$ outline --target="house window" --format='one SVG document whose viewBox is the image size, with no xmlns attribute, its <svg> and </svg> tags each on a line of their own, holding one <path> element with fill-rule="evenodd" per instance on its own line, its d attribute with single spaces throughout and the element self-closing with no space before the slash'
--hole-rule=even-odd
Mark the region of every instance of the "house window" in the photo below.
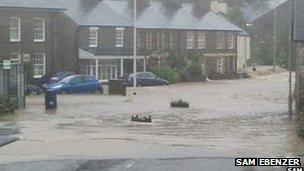
<svg viewBox="0 0 304 171">
<path fill-rule="evenodd" d="M 229 33 L 228 36 L 228 49 L 234 49 L 234 35 L 231 33 Z"/>
<path fill-rule="evenodd" d="M 203 32 L 198 32 L 197 35 L 197 43 L 198 49 L 204 49 L 205 47 L 205 33 Z"/>
<path fill-rule="evenodd" d="M 221 57 L 217 57 L 219 58 L 216 58 L 216 73 L 218 74 L 222 74 L 222 73 L 223 69 L 222 71 L 223 65 L 223 61 Z"/>
<path fill-rule="evenodd" d="M 10 56 L 11 63 L 16 64 L 22 63 L 21 62 L 21 54 L 19 53 L 11 53 Z"/>
<path fill-rule="evenodd" d="M 172 31 L 169 31 L 169 49 L 173 49 L 173 35 Z"/>
<path fill-rule="evenodd" d="M 10 41 L 12 42 L 16 42 L 21 41 L 21 34 L 20 19 L 19 17 L 10 17 Z"/>
<path fill-rule="evenodd" d="M 186 32 L 186 48 L 189 49 L 194 49 L 194 33 L 192 32 Z"/>
<path fill-rule="evenodd" d="M 141 47 L 141 43 L 140 45 L 141 42 L 140 39 L 141 33 L 142 32 L 138 31 L 136 33 L 136 46 L 138 51 Z"/>
<path fill-rule="evenodd" d="M 99 31 L 98 27 L 90 27 L 89 30 L 89 47 L 98 47 L 98 29 Z"/>
<path fill-rule="evenodd" d="M 126 29 L 122 28 L 116 28 L 116 47 L 123 47 L 124 39 L 124 30 Z"/>
<path fill-rule="evenodd" d="M 225 33 L 223 32 L 217 32 L 216 35 L 216 48 L 219 49 L 224 49 L 225 43 Z"/>
<path fill-rule="evenodd" d="M 157 35 L 157 48 L 160 49 L 164 49 L 165 43 L 165 33 L 161 31 L 159 31 Z"/>
<path fill-rule="evenodd" d="M 34 78 L 40 78 L 45 74 L 46 62 L 46 55 L 43 53 L 37 53 L 33 55 L 33 68 Z"/>
<path fill-rule="evenodd" d="M 44 42 L 45 40 L 45 19 L 41 18 L 35 18 L 34 21 L 34 42 Z"/>
<path fill-rule="evenodd" d="M 146 34 L 146 48 L 148 49 L 152 49 L 152 33 L 149 31 L 147 31 Z"/>
</svg>

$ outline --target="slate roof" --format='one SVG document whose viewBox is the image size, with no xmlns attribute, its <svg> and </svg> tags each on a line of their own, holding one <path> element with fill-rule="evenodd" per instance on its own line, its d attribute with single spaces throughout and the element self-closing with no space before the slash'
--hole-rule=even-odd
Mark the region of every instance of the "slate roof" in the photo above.
<svg viewBox="0 0 304 171">
<path fill-rule="evenodd" d="M 32 8 L 49 9 L 64 9 L 64 7 L 61 2 L 63 0 L 0 0 L 0 7 L 13 8 Z"/>
<path fill-rule="evenodd" d="M 176 11 L 171 11 L 164 6 L 162 2 L 158 1 L 152 0 L 149 6 L 144 9 L 140 13 L 137 18 L 137 28 L 149 28 L 172 29 L 189 29 L 212 30 L 242 31 L 242 29 L 232 24 L 222 17 L 210 11 L 203 15 L 199 16 L 194 15 L 194 7 L 193 3 L 182 3 L 181 7 L 175 10 Z M 133 14 L 132 9 L 130 9 L 128 5 L 128 1 L 124 0 L 104 0 L 103 3 L 105 3 L 117 12 L 119 13 L 130 21 L 134 18 L 132 16 Z"/>
<path fill-rule="evenodd" d="M 63 12 L 78 24 L 88 26 L 123 26 L 121 27 L 133 26 L 133 6 L 130 0 L 0 0 L 0 7 L 13 7 L 36 8 L 52 8 L 67 9 Z M 146 6 L 138 12 L 137 27 L 142 28 L 176 29 L 188 29 L 211 30 L 236 31 L 241 31 L 243 30 L 234 25 L 222 17 L 210 11 L 204 14 L 200 10 L 194 3 L 184 2 L 179 6 L 174 8 L 165 3 L 165 0 L 151 0 L 149 5 Z"/>
<path fill-rule="evenodd" d="M 289 0 L 269 0 L 265 1 L 257 1 L 249 5 L 243 9 L 244 14 L 246 19 L 248 22 L 252 22 L 262 16 L 274 9 L 275 9 L 276 5 L 277 7 L 288 1 Z"/>
<path fill-rule="evenodd" d="M 95 3 L 91 4 L 90 5 L 90 1 L 86 0 L 61 0 L 67 10 L 63 11 L 70 17 L 78 24 L 80 25 L 99 26 L 133 26 L 132 22 L 127 19 L 115 11 L 106 4 L 99 0 L 96 0 Z"/>
</svg>

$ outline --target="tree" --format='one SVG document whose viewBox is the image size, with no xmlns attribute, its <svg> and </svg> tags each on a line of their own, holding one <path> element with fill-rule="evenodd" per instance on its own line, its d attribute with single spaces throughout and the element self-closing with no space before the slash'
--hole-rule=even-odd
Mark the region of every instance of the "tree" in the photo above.
<svg viewBox="0 0 304 171">
<path fill-rule="evenodd" d="M 232 22 L 236 24 L 238 26 L 242 28 L 244 28 L 246 24 L 246 20 L 244 16 L 244 13 L 239 9 L 241 8 L 235 7 L 234 7 L 228 12 L 226 17 Z"/>
</svg>

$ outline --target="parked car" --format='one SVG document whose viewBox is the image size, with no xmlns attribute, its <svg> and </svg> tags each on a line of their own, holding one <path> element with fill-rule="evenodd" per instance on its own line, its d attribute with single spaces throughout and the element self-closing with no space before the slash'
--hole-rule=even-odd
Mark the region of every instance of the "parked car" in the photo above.
<svg viewBox="0 0 304 171">
<path fill-rule="evenodd" d="M 52 76 L 44 75 L 41 79 L 41 86 L 42 84 L 44 88 L 47 84 L 51 84 L 56 83 L 60 81 L 69 76 L 74 75 L 75 75 L 75 73 L 70 71 L 60 71 L 62 72 L 57 72 Z"/>
<path fill-rule="evenodd" d="M 25 94 L 28 95 L 40 95 L 42 92 L 42 90 L 39 86 L 28 84 L 25 86 Z"/>
<path fill-rule="evenodd" d="M 169 81 L 159 78 L 154 74 L 150 72 L 138 72 L 136 76 L 137 86 L 154 86 L 165 85 L 169 85 Z M 133 80 L 134 76 L 135 75 L 131 74 L 127 77 L 128 84 L 129 86 L 133 86 Z"/>
<path fill-rule="evenodd" d="M 96 79 L 92 76 L 86 75 L 73 75 L 65 78 L 57 83 L 50 84 L 46 85 L 46 91 L 54 91 L 58 93 L 66 94 L 73 93 L 79 93 L 92 92 L 101 91 L 99 92 L 103 93 L 103 87 L 101 83 Z"/>
</svg>

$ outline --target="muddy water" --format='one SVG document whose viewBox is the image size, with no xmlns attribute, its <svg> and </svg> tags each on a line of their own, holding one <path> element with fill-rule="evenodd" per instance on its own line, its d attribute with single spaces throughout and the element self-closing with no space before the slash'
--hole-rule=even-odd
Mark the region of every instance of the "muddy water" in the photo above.
<svg viewBox="0 0 304 171">
<path fill-rule="evenodd" d="M 43 96 L 29 97 L 27 101 L 27 109 L 14 115 L 0 117 L 0 127 L 17 128 L 21 131 L 19 135 L 22 140 L 19 145 L 21 149 L 26 142 L 34 142 L 61 143 L 68 146 L 72 142 L 101 142 L 105 140 L 118 140 L 143 142 L 145 144 L 159 144 L 167 146 L 192 147 L 199 149 L 208 149 L 208 155 L 212 155 L 213 150 L 217 156 L 285 156 L 296 153 L 304 149 L 303 142 L 296 136 L 296 120 L 289 121 L 287 114 L 287 94 L 288 90 L 287 73 L 244 80 L 232 80 L 212 81 L 205 83 L 196 83 L 178 84 L 167 87 L 153 87 L 137 88 L 137 96 L 131 95 L 133 90 L 129 90 L 130 95 L 125 97 L 102 95 L 67 95 L 58 97 L 58 110 L 52 113 L 44 111 Z M 170 101 L 182 98 L 190 103 L 190 109 L 174 109 L 169 106 Z M 130 122 L 130 118 L 134 113 L 143 116 L 152 115 L 152 124 Z M 9 148 L 2 151 L 9 154 Z"/>
</svg>

